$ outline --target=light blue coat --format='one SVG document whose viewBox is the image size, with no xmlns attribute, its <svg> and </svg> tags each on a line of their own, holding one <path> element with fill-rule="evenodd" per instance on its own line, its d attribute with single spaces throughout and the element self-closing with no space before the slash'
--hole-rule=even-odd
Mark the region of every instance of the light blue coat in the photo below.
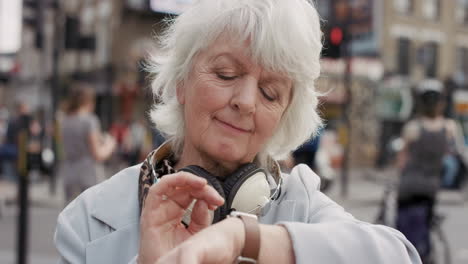
<svg viewBox="0 0 468 264">
<path fill-rule="evenodd" d="M 267 224 L 282 223 L 288 230 L 293 243 L 296 263 L 311 263 L 334 264 L 342 263 L 363 264 L 392 264 L 421 263 L 417 252 L 401 233 L 391 228 L 359 221 L 318 190 L 320 178 L 304 165 L 297 165 L 289 175 L 284 175 L 285 180 L 280 198 L 270 203 L 265 215 L 260 218 L 260 222 Z M 89 189 L 68 205 L 59 216 L 55 236 L 55 244 L 61 256 L 59 263 L 135 263 L 139 245 L 139 210 L 137 185 L 139 172 L 139 165 L 125 169 L 105 182 Z"/>
</svg>

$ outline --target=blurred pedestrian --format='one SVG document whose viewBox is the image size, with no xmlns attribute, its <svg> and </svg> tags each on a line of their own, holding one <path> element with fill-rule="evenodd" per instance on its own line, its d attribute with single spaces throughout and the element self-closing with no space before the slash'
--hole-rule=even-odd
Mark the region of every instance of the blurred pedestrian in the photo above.
<svg viewBox="0 0 468 264">
<path fill-rule="evenodd" d="M 66 112 L 66 116 L 62 121 L 61 128 L 64 154 L 61 174 L 63 175 L 64 179 L 66 202 L 70 201 L 87 188 L 94 185 L 98 182 L 98 178 L 97 167 L 99 163 L 108 159 L 114 151 L 116 144 L 114 138 L 109 135 L 102 133 L 99 121 L 97 117 L 94 113 L 95 103 L 95 94 L 93 88 L 85 84 L 81 83 L 73 87 L 70 93 Z"/>
<path fill-rule="evenodd" d="M 400 180 L 398 192 L 398 205 L 397 228 L 416 246 L 425 264 L 429 259 L 431 248 L 429 234 L 437 193 L 441 185 L 441 174 L 443 170 L 445 156 L 457 153 L 457 147 L 464 145 L 460 142 L 457 125 L 454 120 L 443 117 L 444 104 L 443 91 L 443 84 L 437 80 L 430 79 L 420 82 L 417 86 L 415 91 L 419 115 L 404 126 L 402 137 L 405 143 L 404 149 L 399 153 L 398 162 L 401 169 Z"/>
<path fill-rule="evenodd" d="M 115 139 L 118 146 L 120 148 L 123 146 L 124 140 L 127 136 L 128 131 L 129 127 L 129 120 L 126 120 L 119 117 L 112 123 L 109 132 Z"/>
<path fill-rule="evenodd" d="M 319 131 L 310 138 L 304 143 L 296 149 L 284 160 L 280 164 L 282 170 L 289 172 L 292 168 L 300 164 L 305 164 L 311 168 L 321 179 L 320 188 L 321 192 L 326 192 L 331 186 L 335 177 L 335 172 L 332 166 L 332 159 L 330 153 L 322 148 L 320 143 L 322 135 L 324 129 L 320 127 Z"/>
<path fill-rule="evenodd" d="M 320 132 L 316 133 L 318 134 L 312 137 L 298 148 L 292 152 L 292 156 L 294 160 L 294 166 L 295 166 L 301 163 L 308 165 L 312 170 L 316 170 L 316 155 L 319 148 L 320 140 Z"/>
<path fill-rule="evenodd" d="M 457 84 L 456 83 L 452 77 L 448 77 L 444 82 L 444 88 L 445 88 L 443 92 L 445 101 L 444 116 L 448 118 L 455 118 L 454 99 L 454 92 L 455 92 L 457 88 Z"/>
<path fill-rule="evenodd" d="M 130 123 L 123 139 L 123 155 L 127 166 L 133 165 L 138 163 L 142 161 L 142 152 L 148 137 L 148 130 L 146 126 L 143 118 L 136 118 L 138 119 L 133 119 Z"/>
<path fill-rule="evenodd" d="M 0 144 L 3 144 L 4 142 L 8 126 L 9 114 L 9 112 L 4 105 L 0 105 Z"/>
<path fill-rule="evenodd" d="M 28 171 L 32 171 L 41 172 L 42 166 L 42 156 L 41 156 L 43 148 L 44 132 L 43 127 L 37 117 L 33 116 L 30 121 L 28 128 L 28 135 L 26 144 L 27 160 L 27 165 Z M 38 178 L 33 179 L 38 181 Z M 34 174 L 38 176 L 40 174 Z"/>
<path fill-rule="evenodd" d="M 4 178 L 3 177 L 3 167 L 2 169 L 4 156 L 3 150 L 8 124 L 9 113 L 5 106 L 4 105 L 0 105 L 0 179 Z"/>
<path fill-rule="evenodd" d="M 10 118 L 8 122 L 5 138 L 1 148 L 2 150 L 2 166 L 4 178 L 9 181 L 17 182 L 18 178 L 17 166 L 18 150 L 19 143 L 21 133 L 24 132 L 24 136 L 28 134 L 31 117 L 29 111 L 29 106 L 23 101 L 18 101 L 15 106 L 16 110 L 16 116 Z"/>
</svg>

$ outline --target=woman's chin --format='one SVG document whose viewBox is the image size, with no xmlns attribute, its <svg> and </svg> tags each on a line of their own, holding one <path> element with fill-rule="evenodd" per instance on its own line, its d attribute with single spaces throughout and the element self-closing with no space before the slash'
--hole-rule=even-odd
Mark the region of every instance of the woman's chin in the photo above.
<svg viewBox="0 0 468 264">
<path fill-rule="evenodd" d="M 246 154 L 248 152 L 238 147 L 240 146 L 224 145 L 220 145 L 215 148 L 215 151 L 211 152 L 211 154 L 212 158 L 222 164 L 228 164 L 237 165 L 248 162 L 248 158 Z"/>
</svg>

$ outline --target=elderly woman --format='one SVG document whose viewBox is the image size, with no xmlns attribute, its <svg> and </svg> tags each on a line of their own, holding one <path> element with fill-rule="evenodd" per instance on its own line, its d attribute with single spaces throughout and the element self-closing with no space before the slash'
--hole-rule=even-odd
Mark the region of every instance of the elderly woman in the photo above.
<svg viewBox="0 0 468 264">
<path fill-rule="evenodd" d="M 202 0 L 174 20 L 161 37 L 162 53 L 153 56 L 149 68 L 156 75 L 151 86 L 161 102 L 154 107 L 151 116 L 158 129 L 164 133 L 168 141 L 150 154 L 142 164 L 124 170 L 105 182 L 86 191 L 66 208 L 59 216 L 55 239 L 62 263 L 213 263 L 354 263 L 420 263 L 417 252 L 401 233 L 395 230 L 358 221 L 319 191 L 319 178 L 306 165 L 297 165 L 289 175 L 281 174 L 274 160 L 284 156 L 304 142 L 317 130 L 321 123 L 316 111 L 317 99 L 314 82 L 319 75 L 319 59 L 322 46 L 319 18 L 314 6 L 305 0 Z"/>
</svg>

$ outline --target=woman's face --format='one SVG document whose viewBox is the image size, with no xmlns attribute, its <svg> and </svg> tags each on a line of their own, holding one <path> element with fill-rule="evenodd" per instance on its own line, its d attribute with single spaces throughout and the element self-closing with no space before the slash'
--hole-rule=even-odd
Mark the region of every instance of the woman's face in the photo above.
<svg viewBox="0 0 468 264">
<path fill-rule="evenodd" d="M 227 168 L 235 169 L 241 164 L 252 161 L 268 140 L 273 135 L 290 100 L 292 87 L 292 80 L 279 73 L 269 72 L 253 62 L 248 53 L 249 49 L 246 43 L 242 44 L 225 38 L 220 38 L 194 58 L 193 65 L 187 79 L 179 85 L 177 92 L 179 102 L 184 106 L 185 130 L 183 157 L 188 154 L 197 164 L 197 157 L 206 158 Z"/>
</svg>

